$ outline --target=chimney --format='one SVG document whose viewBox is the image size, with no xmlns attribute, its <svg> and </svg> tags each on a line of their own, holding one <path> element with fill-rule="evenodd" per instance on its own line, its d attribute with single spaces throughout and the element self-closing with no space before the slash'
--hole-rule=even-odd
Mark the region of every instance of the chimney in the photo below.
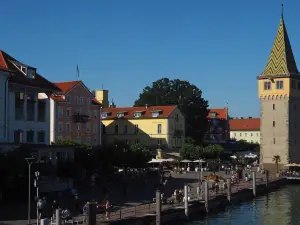
<svg viewBox="0 0 300 225">
<path fill-rule="evenodd" d="M 95 93 L 95 97 L 103 106 L 103 108 L 107 108 L 109 107 L 108 98 L 108 90 L 96 90 Z"/>
<path fill-rule="evenodd" d="M 249 117 L 247 118 L 252 119 L 252 117 Z"/>
<path fill-rule="evenodd" d="M 114 101 L 113 97 L 110 105 L 109 103 L 109 108 L 116 108 L 116 106 L 114 102 Z"/>
<path fill-rule="evenodd" d="M 146 104 L 145 107 L 148 108 L 148 104 Z"/>
<path fill-rule="evenodd" d="M 241 119 L 244 119 L 244 117 L 241 117 Z"/>
</svg>

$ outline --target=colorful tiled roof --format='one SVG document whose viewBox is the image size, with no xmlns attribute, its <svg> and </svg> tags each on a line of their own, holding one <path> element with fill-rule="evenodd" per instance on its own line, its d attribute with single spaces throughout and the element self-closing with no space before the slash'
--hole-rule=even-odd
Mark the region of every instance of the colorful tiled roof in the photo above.
<svg viewBox="0 0 300 225">
<path fill-rule="evenodd" d="M 253 130 L 259 131 L 260 129 L 260 118 L 249 118 L 245 119 L 230 119 L 229 123 L 230 129 L 230 131 L 255 131 Z"/>
<path fill-rule="evenodd" d="M 102 114 L 106 114 L 107 112 L 107 117 L 105 118 L 102 117 L 103 120 L 109 120 L 118 118 L 118 114 L 120 113 L 124 113 L 124 116 L 121 118 L 130 119 L 143 119 L 154 118 L 152 115 L 153 112 L 159 112 L 159 114 L 156 118 L 165 118 L 170 117 L 171 113 L 178 107 L 173 105 L 174 106 L 161 106 L 141 107 L 132 107 L 112 108 L 103 108 L 102 110 Z M 137 118 L 133 115 L 136 113 L 141 113 L 141 116 Z"/>
<path fill-rule="evenodd" d="M 76 80 L 76 81 L 58 82 L 53 83 L 60 89 L 61 89 L 63 94 L 65 94 L 69 91 L 79 83 L 81 82 L 80 80 Z"/>
<path fill-rule="evenodd" d="M 76 81 L 59 82 L 53 83 L 61 90 L 60 94 L 65 94 L 67 93 L 74 87 L 78 84 L 81 83 L 84 85 L 82 81 L 80 80 L 74 80 Z M 51 98 L 56 101 L 65 101 L 65 98 L 62 96 L 58 96 L 52 95 Z M 95 97 L 93 100 L 92 98 L 92 103 L 96 105 L 102 105 Z M 88 89 L 87 90 L 88 92 Z M 92 96 L 92 93 L 91 94 Z"/>
<path fill-rule="evenodd" d="M 216 117 L 214 117 L 220 119 L 224 119 L 226 120 L 228 116 L 228 108 L 224 107 L 226 108 L 207 109 L 209 110 L 209 112 L 207 118 L 211 119 L 209 118 L 211 118 L 211 113 L 216 113 Z"/>
<path fill-rule="evenodd" d="M 9 80 L 10 81 L 8 82 L 21 84 L 27 86 L 36 87 L 45 89 L 49 91 L 61 91 L 55 85 L 37 73 L 36 72 L 35 77 L 34 79 L 30 79 L 14 66 L 12 62 L 13 61 L 25 65 L 6 53 L 4 51 L 0 50 L 0 67 L 4 69 L 10 70 L 12 75 Z"/>
<path fill-rule="evenodd" d="M 261 76 L 269 76 L 290 75 L 299 74 L 294 57 L 289 39 L 286 27 L 284 21 L 283 16 L 281 16 L 280 21 L 279 27 L 277 33 L 271 52 L 266 66 L 264 71 L 262 72 Z"/>
</svg>

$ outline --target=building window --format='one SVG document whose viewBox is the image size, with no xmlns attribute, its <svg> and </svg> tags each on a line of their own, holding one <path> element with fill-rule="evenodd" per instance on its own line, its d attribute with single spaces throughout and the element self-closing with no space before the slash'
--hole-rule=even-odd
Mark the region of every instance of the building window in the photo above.
<svg viewBox="0 0 300 225">
<path fill-rule="evenodd" d="M 236 133 L 234 133 L 234 136 L 236 136 Z"/>
<path fill-rule="evenodd" d="M 137 118 L 141 117 L 141 112 L 135 112 L 134 115 L 135 118 Z"/>
<path fill-rule="evenodd" d="M 275 121 L 273 121 L 273 127 L 275 127 Z"/>
<path fill-rule="evenodd" d="M 89 145 L 91 144 L 91 139 L 92 138 L 88 137 L 86 139 L 86 144 L 90 144 Z"/>
<path fill-rule="evenodd" d="M 45 120 L 46 116 L 46 103 L 44 99 L 40 99 L 42 100 L 38 100 L 38 122 L 45 122 L 46 118 Z"/>
<path fill-rule="evenodd" d="M 162 125 L 161 124 L 157 124 L 157 133 L 160 134 L 162 133 Z"/>
<path fill-rule="evenodd" d="M 67 117 L 71 117 L 71 109 L 67 109 L 66 111 L 66 115 Z"/>
<path fill-rule="evenodd" d="M 264 90 L 270 90 L 271 88 L 271 82 L 270 81 L 266 81 L 265 83 L 264 81 Z"/>
<path fill-rule="evenodd" d="M 41 143 L 45 143 L 45 132 L 43 131 L 39 131 L 38 134 L 38 142 Z"/>
<path fill-rule="evenodd" d="M 276 142 L 274 137 L 273 140 L 273 144 L 277 143 Z"/>
<path fill-rule="evenodd" d="M 124 134 L 127 134 L 128 132 L 128 126 L 126 125 L 124 125 Z"/>
<path fill-rule="evenodd" d="M 71 130 L 71 128 L 70 123 L 67 123 L 66 126 L 66 132 L 68 132 L 68 134 Z"/>
<path fill-rule="evenodd" d="M 294 80 L 292 80 L 291 85 L 292 89 L 296 89 L 296 81 Z"/>
<path fill-rule="evenodd" d="M 90 109 L 89 111 L 88 109 L 87 114 L 90 120 L 91 114 Z"/>
<path fill-rule="evenodd" d="M 24 120 L 24 93 L 18 92 L 16 92 L 15 95 L 15 119 L 18 120 Z"/>
<path fill-rule="evenodd" d="M 63 109 L 64 108 L 60 107 L 58 109 L 58 116 L 61 117 L 63 116 Z"/>
<path fill-rule="evenodd" d="M 275 110 L 275 104 L 273 104 L 273 110 Z"/>
<path fill-rule="evenodd" d="M 76 137 L 76 142 L 79 143 L 81 143 L 81 137 L 79 136 Z"/>
<path fill-rule="evenodd" d="M 247 133 L 245 133 L 245 137 L 247 137 Z"/>
<path fill-rule="evenodd" d="M 94 114 L 94 119 L 97 119 L 97 111 L 95 109 Z"/>
<path fill-rule="evenodd" d="M 63 140 L 62 136 L 58 135 L 60 136 L 57 136 L 57 141 L 62 141 Z"/>
<path fill-rule="evenodd" d="M 138 144 L 140 142 L 139 139 L 136 139 L 135 142 L 135 144 Z"/>
<path fill-rule="evenodd" d="M 79 105 L 79 98 L 80 97 L 76 96 L 76 104 Z"/>
<path fill-rule="evenodd" d="M 35 111 L 36 95 L 34 94 L 27 94 L 27 121 L 34 121 L 35 119 Z"/>
<path fill-rule="evenodd" d="M 77 132 L 80 132 L 81 128 L 81 124 L 79 123 L 76 124 L 77 128 Z"/>
<path fill-rule="evenodd" d="M 240 133 L 240 136 L 242 136 L 242 133 Z"/>
<path fill-rule="evenodd" d="M 90 105 L 91 103 L 91 98 L 89 96 L 87 99 L 87 104 Z"/>
<path fill-rule="evenodd" d="M 139 128 L 137 124 L 135 124 L 134 127 L 134 134 L 137 134 L 139 130 Z"/>
<path fill-rule="evenodd" d="M 86 132 L 89 133 L 90 131 L 90 123 L 87 123 L 86 126 Z"/>
<path fill-rule="evenodd" d="M 102 134 L 106 134 L 106 126 L 104 125 L 102 125 Z"/>
<path fill-rule="evenodd" d="M 94 139 L 94 143 L 96 146 L 97 142 L 97 139 L 95 137 Z"/>
<path fill-rule="evenodd" d="M 66 100 L 68 104 L 71 104 L 71 96 L 70 95 L 66 95 Z"/>
<path fill-rule="evenodd" d="M 253 135 L 253 133 L 251 133 L 251 138 Z"/>
<path fill-rule="evenodd" d="M 17 143 L 23 143 L 23 131 L 19 130 L 15 130 L 14 133 L 14 142 Z"/>
<path fill-rule="evenodd" d="M 30 130 L 31 131 L 27 131 L 27 142 L 29 143 L 33 143 L 34 141 L 34 131 Z"/>
<path fill-rule="evenodd" d="M 117 134 L 118 134 L 118 125 L 115 125 L 114 129 L 114 133 Z"/>
<path fill-rule="evenodd" d="M 84 98 L 82 97 L 81 96 L 79 100 L 81 101 L 79 102 L 81 106 L 82 104 L 83 106 L 84 100 Z"/>
<path fill-rule="evenodd" d="M 210 114 L 210 118 L 216 118 L 216 113 L 215 112 L 211 112 Z"/>
<path fill-rule="evenodd" d="M 62 132 L 63 128 L 62 130 L 62 123 L 60 121 L 58 124 L 58 132 Z"/>
<path fill-rule="evenodd" d="M 283 85 L 283 81 L 276 81 L 276 89 L 283 89 L 284 88 Z"/>
</svg>

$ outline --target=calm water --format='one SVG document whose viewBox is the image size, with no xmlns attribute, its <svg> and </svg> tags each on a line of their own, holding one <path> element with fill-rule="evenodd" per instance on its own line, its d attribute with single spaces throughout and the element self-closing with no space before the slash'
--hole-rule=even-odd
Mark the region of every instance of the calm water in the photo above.
<svg viewBox="0 0 300 225">
<path fill-rule="evenodd" d="M 199 221 L 189 222 L 184 225 L 295 225 L 300 224 L 300 185 L 292 185 L 268 194 L 267 196 L 260 197 L 255 200 L 251 202 L 246 202 L 235 206 L 229 207 L 224 211 L 215 215 L 211 215 L 204 219 L 199 219 Z"/>
</svg>

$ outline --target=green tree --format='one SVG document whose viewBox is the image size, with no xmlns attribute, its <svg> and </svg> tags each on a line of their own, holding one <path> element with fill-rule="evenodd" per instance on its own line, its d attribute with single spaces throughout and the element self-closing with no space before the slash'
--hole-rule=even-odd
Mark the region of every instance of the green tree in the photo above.
<svg viewBox="0 0 300 225">
<path fill-rule="evenodd" d="M 139 97 L 134 104 L 136 106 L 145 106 L 146 104 L 155 106 L 158 105 L 178 105 L 180 110 L 185 117 L 186 127 L 186 133 L 185 135 L 194 139 L 201 144 L 205 133 L 207 129 L 208 102 L 202 98 L 202 92 L 199 88 L 192 84 L 187 81 L 179 80 L 180 79 L 171 80 L 167 78 L 162 78 L 152 83 L 151 87 L 149 86 L 145 87 Z"/>
<path fill-rule="evenodd" d="M 142 168 L 146 167 L 149 160 L 150 161 L 152 157 L 150 150 L 143 145 L 139 143 L 135 144 L 132 144 L 130 147 L 130 151 L 126 154 L 128 154 L 131 160 L 129 166 L 129 167 Z"/>
<path fill-rule="evenodd" d="M 212 144 L 214 145 L 209 145 L 207 146 L 203 149 L 205 157 L 206 158 L 212 158 L 214 159 L 219 158 L 223 150 L 224 150 L 222 146 L 217 144 Z"/>
<path fill-rule="evenodd" d="M 180 150 L 180 155 L 182 159 L 195 160 L 203 157 L 203 150 L 202 146 L 199 146 L 188 143 L 184 143 L 181 149 Z"/>
</svg>

